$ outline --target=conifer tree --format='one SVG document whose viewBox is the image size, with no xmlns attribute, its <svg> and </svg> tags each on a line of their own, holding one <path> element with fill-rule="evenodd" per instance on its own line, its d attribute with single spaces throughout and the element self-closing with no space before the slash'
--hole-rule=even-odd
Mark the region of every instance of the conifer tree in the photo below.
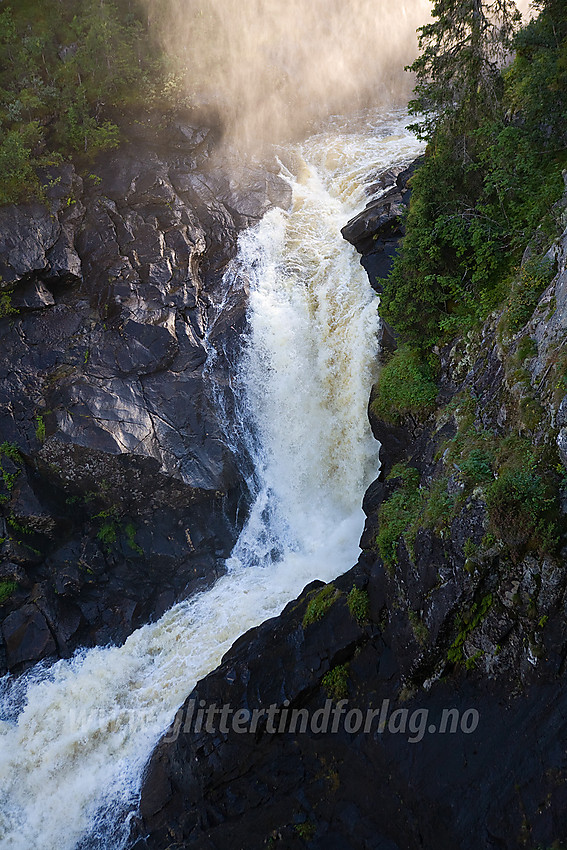
<svg viewBox="0 0 567 850">
<path fill-rule="evenodd" d="M 489 116 L 497 107 L 500 95 L 501 82 L 500 67 L 510 54 L 512 37 L 521 17 L 513 0 L 433 0 L 432 22 L 418 29 L 421 54 L 408 69 L 416 74 L 417 80 L 413 99 L 410 103 L 410 110 L 418 119 L 412 128 L 424 139 L 431 139 L 436 126 L 442 125 L 452 133 L 466 132 L 467 128 L 478 126 L 479 118 Z"/>
</svg>

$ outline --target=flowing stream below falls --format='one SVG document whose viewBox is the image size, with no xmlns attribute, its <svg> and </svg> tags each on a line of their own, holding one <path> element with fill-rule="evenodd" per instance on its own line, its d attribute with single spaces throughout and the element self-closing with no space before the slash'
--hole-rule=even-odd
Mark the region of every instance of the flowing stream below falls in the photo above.
<svg viewBox="0 0 567 850">
<path fill-rule="evenodd" d="M 67 850 L 85 848 L 116 850 L 127 843 L 129 813 L 135 812 L 145 765 L 154 747 L 196 682 L 217 666 L 223 654 L 244 631 L 275 615 L 313 579 L 330 580 L 356 563 L 363 518 L 361 503 L 365 489 L 378 472 L 378 446 L 371 436 L 366 413 L 377 350 L 378 302 L 354 249 L 341 239 L 340 228 L 366 204 L 365 186 L 379 169 L 412 161 L 421 146 L 405 128 L 406 114 L 392 113 L 386 116 L 367 115 L 361 123 L 330 121 L 327 130 L 286 151 L 286 175 L 294 196 L 290 210 L 271 209 L 256 227 L 240 235 L 238 255 L 227 275 L 245 274 L 250 282 L 249 335 L 234 379 L 242 433 L 254 465 L 252 511 L 227 565 L 227 573 L 210 589 L 174 606 L 158 621 L 135 631 L 122 646 L 79 650 L 71 659 L 36 667 L 20 677 L 0 680 L 0 847 L 4 850 Z"/>
</svg>

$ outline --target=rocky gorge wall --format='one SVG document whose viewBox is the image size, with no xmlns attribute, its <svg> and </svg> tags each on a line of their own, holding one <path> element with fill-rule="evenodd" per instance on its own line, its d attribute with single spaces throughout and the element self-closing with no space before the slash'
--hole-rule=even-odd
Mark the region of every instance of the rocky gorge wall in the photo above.
<svg viewBox="0 0 567 850">
<path fill-rule="evenodd" d="M 236 460 L 226 440 L 232 423 L 220 421 L 213 393 L 224 397 L 223 409 L 231 417 L 231 400 L 224 352 L 235 352 L 245 321 L 246 281 L 227 293 L 218 289 L 224 269 L 235 251 L 238 230 L 258 220 L 271 204 L 288 202 L 287 186 L 267 169 L 240 163 L 238 169 L 216 158 L 217 130 L 196 125 L 191 116 L 152 116 L 130 126 L 127 144 L 93 164 L 91 174 L 82 179 L 70 164 L 53 167 L 42 174 L 45 202 L 0 209 L 0 330 L 2 353 L 0 372 L 0 623 L 0 669 L 17 672 L 43 658 L 69 655 L 76 647 L 123 640 L 133 629 L 162 613 L 176 601 L 214 580 L 232 547 L 246 507 L 245 459 Z M 212 346 L 221 356 L 207 359 Z"/>
<path fill-rule="evenodd" d="M 559 486 L 559 512 L 564 514 L 565 442 L 565 340 L 567 333 L 567 224 L 563 201 L 555 211 L 562 235 L 548 252 L 556 271 L 531 316 L 512 332 L 507 325 L 507 308 L 490 316 L 481 329 L 440 350 L 439 394 L 432 414 L 422 419 L 409 414 L 390 423 L 378 418 L 372 396 L 369 411 L 373 432 L 381 444 L 381 472 L 364 497 L 366 521 L 358 564 L 330 585 L 314 582 L 276 618 L 242 636 L 215 670 L 195 687 L 150 761 L 132 843 L 135 848 L 240 848 L 283 847 L 477 850 L 562 847 L 567 837 L 567 689 L 564 681 L 567 652 L 565 547 L 563 537 L 550 544 L 531 528 L 525 489 L 511 504 L 495 501 L 490 472 L 471 469 L 491 452 L 504 456 L 499 478 L 512 468 L 517 483 L 533 474 L 530 451 L 547 459 L 547 478 Z M 336 733 L 272 731 L 262 713 L 254 730 L 243 734 L 215 723 L 210 731 L 187 722 L 192 705 L 258 709 L 306 709 L 310 718 L 330 701 L 337 706 L 342 698 L 364 715 L 388 702 L 388 711 L 426 711 L 429 719 L 418 741 L 407 727 L 350 733 L 341 725 Z M 397 224 L 399 185 L 388 200 L 372 204 L 346 231 L 379 255 L 386 252 Z M 383 507 L 394 498 L 401 513 L 425 504 L 386 560 L 376 542 L 387 517 Z M 478 711 L 478 725 L 472 732 L 438 733 L 442 710 Z"/>
</svg>

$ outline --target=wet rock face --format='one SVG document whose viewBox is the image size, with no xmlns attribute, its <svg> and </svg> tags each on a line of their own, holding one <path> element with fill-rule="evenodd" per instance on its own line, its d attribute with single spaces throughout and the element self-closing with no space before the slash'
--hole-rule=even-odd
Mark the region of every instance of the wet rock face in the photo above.
<svg viewBox="0 0 567 850">
<path fill-rule="evenodd" d="M 222 274 L 235 251 L 238 231 L 258 220 L 273 202 L 288 203 L 287 186 L 266 168 L 241 167 L 239 172 L 215 155 L 216 133 L 179 118 L 157 133 L 153 122 L 136 127 L 128 145 L 98 161 L 84 182 L 68 164 L 44 174 L 46 203 L 0 209 L 0 334 L 3 356 L 0 371 L 0 447 L 3 573 L 0 577 L 0 669 L 19 670 L 41 657 L 71 652 L 77 645 L 124 639 L 133 628 L 161 613 L 176 600 L 214 579 L 234 541 L 236 508 L 246 498 L 242 477 L 224 436 L 231 423 L 220 422 L 212 392 L 229 393 L 222 356 L 209 368 L 207 336 L 222 349 L 237 352 L 246 314 L 246 284 L 231 280 L 229 321 L 216 306 L 224 296 Z"/>
<path fill-rule="evenodd" d="M 349 221 L 341 231 L 343 238 L 354 246 L 361 255 L 361 263 L 367 272 L 371 286 L 379 293 L 382 291 L 380 280 L 388 276 L 400 240 L 404 234 L 402 217 L 410 198 L 409 182 L 420 162 L 419 158 L 409 167 L 403 170 L 391 169 L 377 175 L 377 181 L 370 191 L 381 193 L 367 204 L 366 208 Z"/>
<path fill-rule="evenodd" d="M 309 588 L 277 618 L 244 635 L 225 656 L 220 667 L 197 685 L 154 753 L 146 773 L 138 822 L 134 826 L 131 844 L 137 850 L 160 850 L 172 847 L 214 850 L 264 847 L 413 850 L 418 846 L 433 850 L 486 850 L 497 847 L 519 850 L 528 838 L 547 847 L 551 836 L 565 836 L 567 830 L 564 749 L 567 732 L 567 691 L 562 682 L 544 680 L 523 695 L 512 694 L 508 682 L 483 680 L 479 675 L 442 680 L 419 692 L 402 691 L 403 676 L 393 638 L 398 624 L 388 625 L 389 589 L 383 569 L 361 564 L 334 583 L 342 594 L 319 622 L 303 626 L 304 610 L 317 589 Z M 355 621 L 345 601 L 353 585 L 369 594 L 368 620 L 360 625 Z M 244 723 L 235 726 L 229 713 L 224 728 L 219 713 L 196 723 L 198 706 L 244 710 Z M 324 676 L 341 665 L 347 672 L 345 693 L 329 695 Z M 282 710 L 304 712 L 309 721 L 302 731 L 300 718 L 294 731 L 278 729 Z M 271 722 L 266 714 L 252 726 L 253 712 L 265 710 L 275 706 Z"/>
</svg>

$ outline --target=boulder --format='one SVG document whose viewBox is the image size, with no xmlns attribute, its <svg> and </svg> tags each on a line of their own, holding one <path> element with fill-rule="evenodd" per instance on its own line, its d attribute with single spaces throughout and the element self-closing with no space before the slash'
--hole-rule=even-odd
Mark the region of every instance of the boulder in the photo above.
<svg viewBox="0 0 567 850">
<path fill-rule="evenodd" d="M 42 659 L 56 652 L 56 645 L 45 618 L 34 604 L 26 604 L 6 617 L 2 623 L 2 633 L 5 645 L 7 665 L 10 670 L 20 670 L 24 664 Z"/>
</svg>

